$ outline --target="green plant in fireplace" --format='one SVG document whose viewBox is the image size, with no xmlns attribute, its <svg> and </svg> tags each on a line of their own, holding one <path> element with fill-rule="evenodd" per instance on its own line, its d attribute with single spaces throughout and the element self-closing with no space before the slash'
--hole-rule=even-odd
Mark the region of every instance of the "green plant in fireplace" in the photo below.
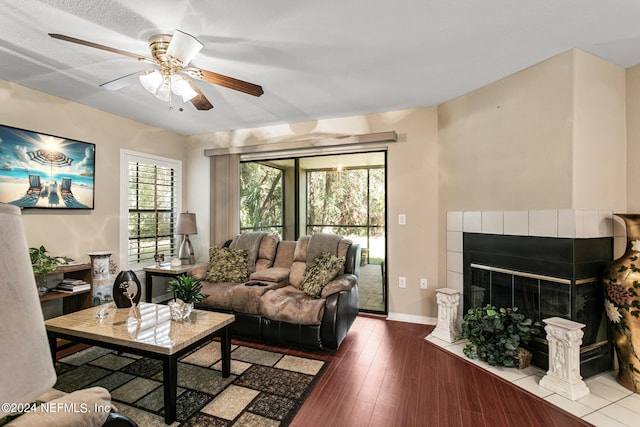
<svg viewBox="0 0 640 427">
<path fill-rule="evenodd" d="M 509 308 L 497 308 L 491 305 L 470 309 L 463 317 L 461 328 L 461 336 L 470 341 L 463 349 L 464 354 L 471 359 L 477 358 L 493 366 L 518 367 L 522 346 L 528 344 L 534 335 L 540 334 L 540 323 L 535 323 L 524 315 L 517 312 L 517 307 Z"/>
</svg>

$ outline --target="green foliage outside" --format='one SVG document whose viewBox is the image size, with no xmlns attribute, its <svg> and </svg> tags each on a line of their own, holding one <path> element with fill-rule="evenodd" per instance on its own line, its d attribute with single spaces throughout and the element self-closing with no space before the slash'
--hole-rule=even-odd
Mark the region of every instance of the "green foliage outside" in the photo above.
<svg viewBox="0 0 640 427">
<path fill-rule="evenodd" d="M 130 263 L 135 263 L 152 260 L 156 254 L 162 254 L 169 258 L 175 255 L 174 240 L 175 206 L 176 202 L 174 169 L 155 165 L 131 162 L 129 166 L 128 204 L 129 212 L 129 246 L 128 251 Z"/>
<path fill-rule="evenodd" d="M 267 231 L 282 234 L 283 216 L 283 172 L 279 169 L 254 162 L 246 162 L 240 164 L 240 223 L 242 231 Z"/>
<path fill-rule="evenodd" d="M 384 168 L 364 169 L 349 169 L 341 171 L 310 171 L 307 175 L 308 194 L 307 213 L 307 223 L 311 225 L 383 226 L 385 221 Z"/>
<path fill-rule="evenodd" d="M 383 167 L 368 167 L 340 170 L 308 170 L 306 174 L 307 218 L 306 234 L 322 232 L 338 234 L 349 238 L 370 249 L 369 255 L 374 257 L 379 264 L 384 256 L 385 196 L 385 176 Z M 273 232 L 282 235 L 284 224 L 283 210 L 284 198 L 284 172 L 280 169 L 257 162 L 245 162 L 240 164 L 240 231 L 262 231 Z M 379 249 L 373 251 L 374 246 Z"/>
</svg>

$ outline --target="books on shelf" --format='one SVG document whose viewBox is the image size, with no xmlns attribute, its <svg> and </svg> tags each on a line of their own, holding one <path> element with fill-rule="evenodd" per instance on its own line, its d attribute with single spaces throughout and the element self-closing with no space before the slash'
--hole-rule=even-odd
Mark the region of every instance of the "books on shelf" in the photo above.
<svg viewBox="0 0 640 427">
<path fill-rule="evenodd" d="M 88 283 L 81 279 L 69 278 L 64 278 L 61 283 L 61 284 L 66 285 L 81 285 L 86 284 Z"/>
<path fill-rule="evenodd" d="M 79 292 L 91 289 L 91 285 L 83 280 L 70 278 L 66 278 L 56 286 L 55 290 L 61 292 L 65 292 L 70 293 Z"/>
</svg>

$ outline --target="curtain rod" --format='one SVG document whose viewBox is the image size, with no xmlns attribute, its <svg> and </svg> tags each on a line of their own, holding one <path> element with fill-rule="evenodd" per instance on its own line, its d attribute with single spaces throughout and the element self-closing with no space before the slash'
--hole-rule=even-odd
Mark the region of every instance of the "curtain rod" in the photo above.
<svg viewBox="0 0 640 427">
<path fill-rule="evenodd" d="M 397 142 L 397 133 L 393 131 L 356 135 L 352 135 L 303 140 L 261 144 L 210 149 L 205 149 L 205 156 L 210 157 L 223 155 L 238 154 L 266 153 L 273 152 L 291 150 L 314 149 L 325 147 L 348 146 L 358 144 L 363 144 L 387 142 L 390 143 Z"/>
</svg>

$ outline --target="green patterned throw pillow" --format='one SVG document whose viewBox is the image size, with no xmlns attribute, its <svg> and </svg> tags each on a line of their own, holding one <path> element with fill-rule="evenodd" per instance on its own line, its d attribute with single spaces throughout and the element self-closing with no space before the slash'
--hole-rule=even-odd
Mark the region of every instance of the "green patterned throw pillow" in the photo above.
<svg viewBox="0 0 640 427">
<path fill-rule="evenodd" d="M 319 298 L 324 287 L 337 276 L 339 272 L 343 269 L 345 262 L 345 257 L 341 257 L 339 258 L 325 251 L 320 257 L 316 258 L 315 262 L 310 266 L 305 273 L 300 287 L 307 294 L 315 298 Z"/>
<path fill-rule="evenodd" d="M 209 268 L 207 273 L 206 280 L 211 283 L 222 283 L 226 282 L 237 283 L 243 283 L 247 281 L 249 277 L 247 251 L 243 249 L 236 249 L 211 247 L 209 253 L 210 257 Z"/>
</svg>

